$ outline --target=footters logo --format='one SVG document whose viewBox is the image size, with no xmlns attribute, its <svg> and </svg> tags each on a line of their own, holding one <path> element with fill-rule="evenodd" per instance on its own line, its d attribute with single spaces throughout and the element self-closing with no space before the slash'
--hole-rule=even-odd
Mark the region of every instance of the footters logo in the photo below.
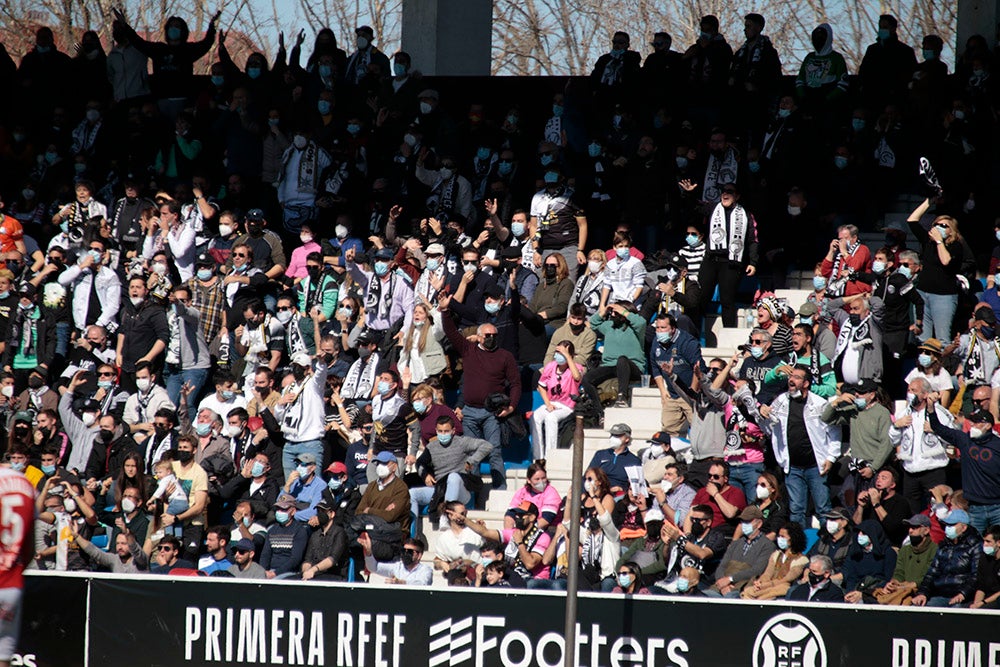
<svg viewBox="0 0 1000 667">
<path fill-rule="evenodd" d="M 818 629 L 809 619 L 794 613 L 783 613 L 771 618 L 760 630 L 755 640 L 752 657 L 753 667 L 827 667 L 827 658 L 824 640 Z"/>
</svg>

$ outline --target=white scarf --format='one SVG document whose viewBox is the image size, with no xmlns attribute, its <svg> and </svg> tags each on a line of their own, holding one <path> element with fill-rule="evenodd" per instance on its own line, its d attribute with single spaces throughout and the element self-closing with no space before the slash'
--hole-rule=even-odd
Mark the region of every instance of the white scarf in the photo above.
<svg viewBox="0 0 1000 667">
<path fill-rule="evenodd" d="M 359 359 L 352 364 L 344 381 L 341 393 L 343 397 L 357 400 L 368 400 L 375 383 L 376 369 L 379 363 L 379 356 L 377 352 L 373 352 L 367 360 Z"/>
<path fill-rule="evenodd" d="M 852 325 L 850 320 L 845 321 L 841 327 L 836 346 L 834 357 L 839 358 L 845 349 L 850 345 L 855 350 L 860 350 L 864 345 L 873 343 L 870 333 L 870 321 L 871 315 L 869 314 L 856 326 Z"/>
<path fill-rule="evenodd" d="M 710 222 L 709 246 L 710 250 L 728 250 L 729 261 L 741 262 L 745 248 L 748 225 L 748 216 L 742 206 L 735 204 L 732 209 L 730 215 L 728 234 L 726 228 L 725 210 L 721 203 L 714 208 Z"/>
<path fill-rule="evenodd" d="M 728 147 L 721 159 L 713 154 L 709 157 L 703 188 L 705 202 L 719 203 L 721 196 L 721 186 L 730 183 L 736 183 L 738 171 L 738 162 L 735 150 Z"/>
</svg>

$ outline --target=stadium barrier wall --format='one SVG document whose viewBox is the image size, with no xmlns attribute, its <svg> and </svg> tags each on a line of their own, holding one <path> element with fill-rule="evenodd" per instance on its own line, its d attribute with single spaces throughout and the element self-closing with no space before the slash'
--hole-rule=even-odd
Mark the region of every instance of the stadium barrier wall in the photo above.
<svg viewBox="0 0 1000 667">
<path fill-rule="evenodd" d="M 176 667 L 186 665 L 313 665 L 347 667 L 562 667 L 564 593 L 410 589 L 390 586 L 142 577 L 46 574 L 27 577 L 22 642 L 12 665 L 28 667 L 121 666 Z M 1000 667 L 1000 612 L 835 605 L 801 605 L 645 596 L 633 598 L 588 594 L 580 595 L 577 651 L 579 667 L 839 667 L 844 665 L 910 667 Z"/>
</svg>

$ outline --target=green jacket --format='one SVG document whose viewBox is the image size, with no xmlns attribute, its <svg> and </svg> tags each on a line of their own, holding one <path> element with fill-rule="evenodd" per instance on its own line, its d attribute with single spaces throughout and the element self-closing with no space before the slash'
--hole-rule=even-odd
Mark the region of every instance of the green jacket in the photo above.
<svg viewBox="0 0 1000 667">
<path fill-rule="evenodd" d="M 813 382 L 810 387 L 810 391 L 823 398 L 831 398 L 837 394 L 836 379 L 832 364 L 825 355 L 819 353 L 820 372 L 821 382 L 817 383 Z M 780 365 L 768 370 L 764 378 L 764 383 L 784 382 L 788 379 L 775 371 Z M 811 356 L 796 356 L 795 364 L 801 364 L 809 367 L 811 363 Z"/>
<path fill-rule="evenodd" d="M 644 346 L 646 322 L 640 315 L 631 312 L 627 318 L 627 326 L 615 327 L 612 318 L 603 319 L 597 312 L 590 319 L 591 328 L 604 340 L 601 366 L 607 367 L 615 366 L 619 357 L 624 356 L 633 362 L 640 369 L 644 369 L 646 365 Z"/>
<path fill-rule="evenodd" d="M 918 550 L 908 544 L 903 546 L 898 553 L 897 562 L 892 579 L 902 582 L 914 582 L 919 584 L 923 579 L 935 556 L 938 548 L 937 544 L 932 541 L 928 534 Z"/>
</svg>

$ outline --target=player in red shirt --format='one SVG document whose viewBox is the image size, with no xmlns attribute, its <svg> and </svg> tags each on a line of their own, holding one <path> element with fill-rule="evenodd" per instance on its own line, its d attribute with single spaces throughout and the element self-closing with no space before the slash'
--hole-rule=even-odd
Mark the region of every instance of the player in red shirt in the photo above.
<svg viewBox="0 0 1000 667">
<path fill-rule="evenodd" d="M 21 620 L 21 601 L 23 585 L 23 570 L 32 557 L 34 544 L 31 533 L 34 522 L 35 490 L 25 476 L 9 468 L 0 468 L 0 667 L 8 667 L 18 642 Z"/>
</svg>

